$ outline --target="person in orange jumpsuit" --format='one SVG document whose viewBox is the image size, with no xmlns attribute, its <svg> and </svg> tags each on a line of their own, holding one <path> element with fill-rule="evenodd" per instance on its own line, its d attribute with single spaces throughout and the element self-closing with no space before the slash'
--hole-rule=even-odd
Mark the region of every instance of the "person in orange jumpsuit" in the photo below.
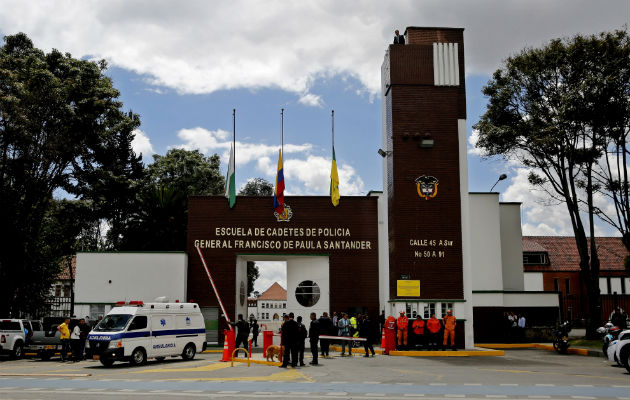
<svg viewBox="0 0 630 400">
<path fill-rule="evenodd" d="M 384 327 L 385 333 L 385 354 L 389 354 L 389 350 L 395 350 L 396 344 L 396 319 L 392 316 L 388 316 L 385 321 Z"/>
<path fill-rule="evenodd" d="M 456 351 L 455 344 L 455 335 L 456 317 L 452 315 L 452 311 L 453 310 L 449 309 L 446 316 L 443 317 L 444 331 L 443 346 L 445 350 L 448 340 L 450 336 L 451 348 Z"/>
<path fill-rule="evenodd" d="M 398 348 L 406 347 L 408 342 L 408 323 L 409 325 L 408 319 L 405 314 L 405 311 L 400 311 L 400 315 L 397 320 L 397 325 L 398 331 L 397 335 L 398 341 Z"/>
<path fill-rule="evenodd" d="M 425 342 L 424 338 L 425 322 L 422 318 L 420 314 L 418 314 L 417 319 L 413 322 L 412 327 L 414 335 L 414 344 L 424 346 Z"/>
<path fill-rule="evenodd" d="M 429 347 L 437 348 L 439 341 L 439 332 L 441 328 L 441 321 L 436 318 L 435 314 L 432 314 L 431 318 L 427 321 L 426 326 L 427 330 L 429 331 L 429 335 L 428 346 Z"/>
</svg>

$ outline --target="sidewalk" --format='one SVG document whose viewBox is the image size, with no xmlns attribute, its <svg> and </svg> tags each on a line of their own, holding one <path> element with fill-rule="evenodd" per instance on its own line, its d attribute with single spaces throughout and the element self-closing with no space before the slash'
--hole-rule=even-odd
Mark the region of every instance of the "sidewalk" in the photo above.
<svg viewBox="0 0 630 400">
<path fill-rule="evenodd" d="M 475 344 L 476 347 L 492 349 L 540 349 L 544 350 L 555 351 L 552 344 L 544 343 L 497 343 L 495 344 Z M 569 347 L 568 354 L 575 354 L 584 356 L 599 357 L 605 357 L 604 353 L 600 350 L 591 348 L 579 347 Z"/>
</svg>

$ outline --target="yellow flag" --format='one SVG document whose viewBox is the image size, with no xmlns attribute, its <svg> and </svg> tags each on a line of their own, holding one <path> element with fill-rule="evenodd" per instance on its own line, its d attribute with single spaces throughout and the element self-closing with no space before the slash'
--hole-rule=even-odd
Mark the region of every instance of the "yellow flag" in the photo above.
<svg viewBox="0 0 630 400">
<path fill-rule="evenodd" d="M 334 147 L 333 148 L 333 154 L 331 172 L 330 179 L 331 177 L 330 193 L 331 199 L 333 206 L 338 206 L 340 197 L 339 192 L 339 180 L 336 161 Z"/>
</svg>

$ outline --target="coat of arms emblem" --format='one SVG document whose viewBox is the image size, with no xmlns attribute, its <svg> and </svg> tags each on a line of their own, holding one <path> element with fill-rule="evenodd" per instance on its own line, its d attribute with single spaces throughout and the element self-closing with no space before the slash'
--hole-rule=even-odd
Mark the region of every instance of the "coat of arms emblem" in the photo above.
<svg viewBox="0 0 630 400">
<path fill-rule="evenodd" d="M 423 175 L 415 179 L 418 195 L 422 198 L 428 200 L 437 196 L 439 180 L 433 176 Z"/>
<path fill-rule="evenodd" d="M 293 214 L 291 208 L 288 204 L 284 204 L 284 209 L 282 214 L 277 213 L 279 212 L 274 211 L 274 215 L 276 218 L 278 222 L 289 222 Z"/>
</svg>

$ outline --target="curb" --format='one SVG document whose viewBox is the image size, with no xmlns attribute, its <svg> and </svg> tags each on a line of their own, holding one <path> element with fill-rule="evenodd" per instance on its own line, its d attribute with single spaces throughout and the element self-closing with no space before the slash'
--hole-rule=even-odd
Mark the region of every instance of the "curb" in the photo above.
<svg viewBox="0 0 630 400">
<path fill-rule="evenodd" d="M 538 349 L 550 351 L 555 351 L 552 345 L 536 343 L 518 343 L 510 344 L 498 343 L 496 344 L 475 344 L 476 347 L 494 349 Z M 594 349 L 578 348 L 573 348 L 569 347 L 567 351 L 568 354 L 572 354 L 584 356 L 597 357 L 603 357 L 604 355 L 602 351 Z"/>
<path fill-rule="evenodd" d="M 390 351 L 389 356 L 402 356 L 425 357 L 464 357 L 487 356 L 504 356 L 505 352 L 502 350 L 461 350 L 454 351 L 451 350 L 447 351 Z"/>
</svg>

